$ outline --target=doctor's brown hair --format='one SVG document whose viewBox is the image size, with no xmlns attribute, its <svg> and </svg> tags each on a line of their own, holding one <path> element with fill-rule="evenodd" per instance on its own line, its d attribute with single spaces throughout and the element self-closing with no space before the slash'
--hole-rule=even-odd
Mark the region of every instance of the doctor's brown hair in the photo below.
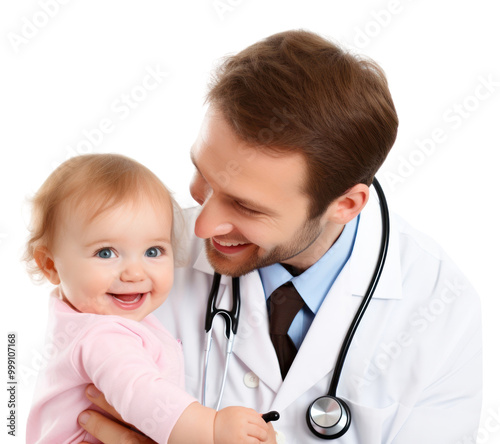
<svg viewBox="0 0 500 444">
<path fill-rule="evenodd" d="M 23 259 L 27 262 L 28 271 L 34 280 L 44 279 L 41 268 L 36 261 L 38 249 L 51 249 L 61 220 L 66 211 L 79 211 L 79 215 L 89 222 L 105 211 L 127 203 L 135 204 L 148 201 L 157 208 L 171 208 L 172 216 L 181 217 L 180 210 L 169 191 L 156 175 L 140 163 L 125 156 L 114 154 L 88 154 L 71 158 L 63 163 L 49 175 L 32 200 L 32 214 L 30 232 Z M 172 230 L 172 246 L 175 252 L 176 235 Z M 174 224 L 172 219 L 172 229 Z"/>
<path fill-rule="evenodd" d="M 206 101 L 222 114 L 236 135 L 243 141 L 259 149 L 269 149 L 279 153 L 301 152 L 307 162 L 308 176 L 305 192 L 311 197 L 310 219 L 323 214 L 330 203 L 358 183 L 370 185 L 375 174 L 384 161 L 396 139 L 398 119 L 385 76 L 381 68 L 374 62 L 346 52 L 327 40 L 313 33 L 299 30 L 278 33 L 254 44 L 235 55 L 226 58 L 214 73 Z"/>
</svg>

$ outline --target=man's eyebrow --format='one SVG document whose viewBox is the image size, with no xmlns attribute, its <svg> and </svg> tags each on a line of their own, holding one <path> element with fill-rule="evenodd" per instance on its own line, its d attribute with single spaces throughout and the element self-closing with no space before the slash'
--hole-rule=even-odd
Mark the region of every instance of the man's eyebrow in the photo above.
<svg viewBox="0 0 500 444">
<path fill-rule="evenodd" d="M 248 207 L 253 210 L 266 214 L 271 215 L 277 215 L 276 211 L 271 208 L 266 207 L 255 201 L 250 200 L 246 198 L 242 198 L 229 193 L 224 190 L 224 194 L 229 198 L 235 201 L 240 205 Z M 190 153 L 191 160 L 194 166 L 198 172 L 203 178 L 206 182 L 206 178 L 200 170 L 194 158 L 192 151 Z"/>
<path fill-rule="evenodd" d="M 239 204 L 252 210 L 265 214 L 271 215 L 275 215 L 277 213 L 273 209 L 263 206 L 259 203 L 245 198 L 241 198 L 228 193 L 225 193 L 227 197 L 233 200 Z"/>
<path fill-rule="evenodd" d="M 192 150 L 190 152 L 190 158 L 192 163 L 196 169 L 199 174 L 205 179 L 204 175 L 203 174 L 199 168 L 194 158 L 194 156 Z"/>
<path fill-rule="evenodd" d="M 196 170 L 201 176 L 206 182 L 206 178 L 205 177 L 199 168 L 194 158 L 192 151 L 191 150 L 190 155 L 191 161 Z"/>
</svg>

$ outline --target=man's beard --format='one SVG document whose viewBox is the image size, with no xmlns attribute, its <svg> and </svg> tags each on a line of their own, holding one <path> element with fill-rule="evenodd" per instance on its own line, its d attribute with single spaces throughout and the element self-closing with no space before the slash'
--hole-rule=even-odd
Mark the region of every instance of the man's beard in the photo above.
<svg viewBox="0 0 500 444">
<path fill-rule="evenodd" d="M 242 258 L 234 259 L 216 250 L 212 243 L 211 239 L 205 239 L 205 247 L 208 260 L 216 272 L 233 277 L 237 277 L 242 276 L 256 269 L 262 268 L 277 263 L 284 262 L 298 255 L 311 247 L 321 234 L 322 230 L 320 224 L 319 217 L 308 221 L 291 237 L 292 241 L 275 247 L 265 255 L 260 258 L 258 254 L 259 247 L 256 245 L 251 245 L 247 248 L 252 250 L 249 255 L 242 255 Z"/>
</svg>

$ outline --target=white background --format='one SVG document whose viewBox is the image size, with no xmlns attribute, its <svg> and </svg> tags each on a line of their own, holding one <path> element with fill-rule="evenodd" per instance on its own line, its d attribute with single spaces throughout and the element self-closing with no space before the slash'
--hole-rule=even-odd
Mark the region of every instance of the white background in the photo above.
<svg viewBox="0 0 500 444">
<path fill-rule="evenodd" d="M 1 442 L 24 442 L 24 428 L 38 366 L 43 362 L 43 335 L 49 286 L 33 286 L 20 262 L 29 216 L 26 202 L 56 165 L 78 152 L 116 152 L 129 155 L 152 169 L 173 191 L 182 205 L 192 204 L 187 188 L 192 170 L 188 154 L 204 112 L 203 100 L 209 75 L 217 60 L 275 32 L 296 28 L 313 30 L 377 61 L 386 72 L 400 120 L 399 135 L 392 153 L 379 175 L 392 209 L 438 241 L 459 265 L 482 297 L 485 358 L 483 415 L 479 442 L 500 442 L 500 432 L 491 428 L 493 412 L 500 412 L 499 307 L 499 215 L 496 177 L 499 165 L 500 75 L 498 9 L 494 0 L 462 1 L 451 0 L 301 1 L 226 0 L 218 1 L 96 1 L 19 0 L 2 4 L 0 15 L 0 108 L 0 188 L 1 192 L 0 253 L 2 284 L 2 341 L 7 342 L 7 331 L 18 333 L 18 380 L 18 438 L 7 438 L 6 420 L 2 419 Z M 149 68 L 167 73 L 155 89 L 142 96 L 139 87 Z M 112 130 L 100 138 L 95 130 L 103 119 L 112 120 Z M 117 108 L 123 95 L 132 93 L 136 99 L 128 109 Z M 0 381 L 6 381 L 5 345 L 0 366 Z M 2 387 L 1 418 L 7 416 L 6 393 Z M 434 137 L 433 145 L 425 141 L 426 153 L 417 143 Z M 88 142 L 83 132 L 94 135 L 94 144 Z M 479 84 L 489 82 L 490 91 Z"/>
</svg>

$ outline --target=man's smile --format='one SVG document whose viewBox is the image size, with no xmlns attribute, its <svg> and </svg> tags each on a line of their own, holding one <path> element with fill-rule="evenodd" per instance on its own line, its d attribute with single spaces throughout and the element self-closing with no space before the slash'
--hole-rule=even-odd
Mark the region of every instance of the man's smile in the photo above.
<svg viewBox="0 0 500 444">
<path fill-rule="evenodd" d="M 218 240 L 212 237 L 211 241 L 214 248 L 220 252 L 226 254 L 232 254 L 237 253 L 246 249 L 246 248 L 252 244 L 239 241 L 230 241 Z"/>
</svg>

